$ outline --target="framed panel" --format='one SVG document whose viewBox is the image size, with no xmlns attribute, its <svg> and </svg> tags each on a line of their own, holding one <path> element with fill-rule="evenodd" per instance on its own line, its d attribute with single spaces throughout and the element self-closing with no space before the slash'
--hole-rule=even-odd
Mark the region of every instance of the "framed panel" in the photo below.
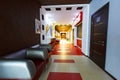
<svg viewBox="0 0 120 80">
<path fill-rule="evenodd" d="M 36 34 L 40 34 L 40 30 L 41 32 L 40 27 L 40 21 L 37 19 L 35 19 L 35 32 Z"/>
</svg>

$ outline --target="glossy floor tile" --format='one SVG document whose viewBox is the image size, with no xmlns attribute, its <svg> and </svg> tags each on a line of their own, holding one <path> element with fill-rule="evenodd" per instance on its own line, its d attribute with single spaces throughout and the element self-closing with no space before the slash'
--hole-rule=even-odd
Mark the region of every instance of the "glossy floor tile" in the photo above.
<svg viewBox="0 0 120 80">
<path fill-rule="evenodd" d="M 86 56 L 82 55 L 81 56 L 79 55 L 80 56 L 76 55 L 52 55 L 48 64 L 43 72 L 43 74 L 41 75 L 39 80 L 47 80 L 48 76 L 50 72 L 59 72 L 66 73 L 64 72 L 69 73 L 80 73 L 80 74 L 82 78 L 82 80 L 113 80 L 110 76 L 105 73 L 107 72 L 105 72 L 94 63 L 88 58 Z M 53 61 L 57 59 L 64 60 L 72 60 L 70 59 L 74 60 L 74 63 L 64 63 L 66 62 L 58 63 Z"/>
<path fill-rule="evenodd" d="M 50 72 L 48 76 L 47 80 L 82 80 L 81 75 L 78 73 L 74 73 L 60 72 Z"/>
<path fill-rule="evenodd" d="M 63 44 L 57 44 L 54 48 L 52 52 L 52 55 L 64 55 L 62 54 L 67 55 L 82 55 L 82 52 L 80 48 L 76 47 L 71 44 L 67 44 L 61 45 Z"/>
</svg>

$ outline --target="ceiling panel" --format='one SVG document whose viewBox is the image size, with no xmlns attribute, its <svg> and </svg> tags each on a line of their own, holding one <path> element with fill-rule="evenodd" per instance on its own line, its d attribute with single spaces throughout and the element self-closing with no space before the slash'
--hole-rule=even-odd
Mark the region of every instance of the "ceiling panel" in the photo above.
<svg viewBox="0 0 120 80">
<path fill-rule="evenodd" d="M 38 1 L 42 4 L 40 5 L 57 5 L 70 4 L 87 4 L 91 2 L 93 0 L 40 0 Z"/>
<path fill-rule="evenodd" d="M 41 8 L 45 17 L 45 21 L 48 25 L 49 23 L 46 22 L 56 23 L 54 24 L 58 25 L 62 25 L 60 24 L 64 25 L 67 24 L 65 25 L 71 24 L 71 26 L 74 20 L 75 20 L 76 16 L 80 15 L 79 14 L 84 8 L 80 10 L 77 10 L 78 7 L 83 7 L 87 5 L 60 5 L 62 6 L 58 5 L 60 6 L 42 6 Z M 50 10 L 52 11 L 47 11 L 46 8 L 52 9 Z M 56 8 L 60 8 L 62 10 L 56 10 Z M 69 10 L 65 10 L 68 8 L 72 8 Z"/>
<path fill-rule="evenodd" d="M 56 25 L 55 28 L 56 31 L 61 32 L 67 32 L 72 29 L 72 25 Z"/>
</svg>

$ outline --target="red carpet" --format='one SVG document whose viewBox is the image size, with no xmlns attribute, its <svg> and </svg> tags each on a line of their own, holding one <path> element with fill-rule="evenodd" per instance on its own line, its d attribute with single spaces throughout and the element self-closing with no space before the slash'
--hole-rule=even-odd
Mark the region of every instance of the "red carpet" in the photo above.
<svg viewBox="0 0 120 80">
<path fill-rule="evenodd" d="M 80 48 L 76 47 L 71 44 L 67 44 L 66 47 L 67 48 L 69 48 L 69 52 L 68 50 L 63 52 L 61 51 L 60 53 L 59 49 L 60 51 L 60 45 L 58 43 L 53 50 L 52 53 L 52 55 L 63 55 L 61 54 L 68 55 L 82 55 L 82 52 Z"/>
<path fill-rule="evenodd" d="M 48 77 L 47 80 L 82 80 L 82 79 L 79 73 L 69 73 L 55 72 L 50 72 Z"/>
<path fill-rule="evenodd" d="M 55 59 L 54 62 L 57 63 L 75 63 L 74 60 L 70 59 L 72 60 L 65 60 L 59 59 Z"/>
</svg>

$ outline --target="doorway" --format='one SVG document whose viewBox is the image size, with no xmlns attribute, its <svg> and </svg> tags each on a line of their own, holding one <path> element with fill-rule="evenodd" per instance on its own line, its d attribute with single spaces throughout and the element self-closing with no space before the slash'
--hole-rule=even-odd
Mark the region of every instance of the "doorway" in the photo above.
<svg viewBox="0 0 120 80">
<path fill-rule="evenodd" d="M 61 33 L 61 39 L 66 39 L 66 33 Z"/>
<path fill-rule="evenodd" d="M 109 4 L 108 2 L 107 4 L 98 10 L 97 12 L 92 15 L 91 24 L 91 34 L 90 49 L 90 58 L 99 66 L 103 69 L 105 68 L 105 63 L 106 53 L 106 49 L 107 35 L 108 21 Z"/>
</svg>

